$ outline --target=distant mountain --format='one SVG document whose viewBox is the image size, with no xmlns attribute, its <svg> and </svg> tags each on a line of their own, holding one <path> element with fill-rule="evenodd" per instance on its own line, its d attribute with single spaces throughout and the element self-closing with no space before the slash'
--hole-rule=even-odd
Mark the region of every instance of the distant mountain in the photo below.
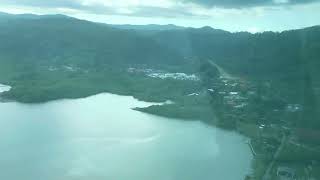
<svg viewBox="0 0 320 180">
<path fill-rule="evenodd" d="M 96 66 L 111 64 L 130 65 L 134 64 L 163 65 L 181 65 L 187 63 L 184 59 L 212 60 L 230 71 L 249 78 L 262 78 L 267 79 L 271 77 L 282 79 L 299 76 L 298 71 L 301 64 L 308 64 L 308 68 L 319 67 L 320 47 L 320 26 L 303 29 L 280 32 L 266 32 L 254 34 L 245 32 L 233 33 L 209 27 L 198 28 L 186 28 L 173 25 L 110 25 L 94 23 L 73 18 L 62 15 L 50 15 L 40 16 L 27 14 L 23 15 L 0 14 L 0 19 L 7 19 L 0 21 L 0 37 L 2 41 L 0 45 L 0 55 L 16 59 L 34 61 L 68 63 Z M 153 31 L 147 34 L 146 31 Z"/>
<path fill-rule="evenodd" d="M 206 49 L 210 48 L 213 52 L 215 48 L 209 46 L 208 47 L 208 43 L 216 41 L 216 40 L 228 38 L 232 33 L 223 30 L 215 29 L 208 26 L 201 28 L 189 28 L 173 30 L 161 31 L 151 34 L 149 34 L 149 37 L 155 39 L 158 43 L 175 50 L 183 56 L 186 57 L 201 57 L 202 59 L 203 54 L 199 54 L 195 52 L 196 49 L 201 48 Z M 202 38 L 203 41 L 198 43 L 196 40 L 198 38 Z M 215 47 L 219 51 L 220 47 Z M 211 40 L 206 38 L 215 38 Z M 227 39 L 224 43 L 228 43 Z"/>
<path fill-rule="evenodd" d="M 246 32 L 233 33 L 209 27 L 198 28 L 187 28 L 170 25 L 149 25 L 145 26 L 125 25 L 111 25 L 91 22 L 60 15 L 49 15 L 39 16 L 30 14 L 18 15 L 13 15 L 2 13 L 0 17 L 0 80 L 7 82 L 15 87 L 7 97 L 27 102 L 40 101 L 65 97 L 79 97 L 105 91 L 123 94 L 137 93 L 145 99 L 149 99 L 156 96 L 161 96 L 161 100 L 165 99 L 164 91 L 158 91 L 159 88 L 168 89 L 166 83 L 154 84 L 143 76 L 138 82 L 136 77 L 122 70 L 134 66 L 180 72 L 190 71 L 201 74 L 201 67 L 210 60 L 231 74 L 262 88 L 256 90 L 265 92 L 265 88 L 272 88 L 272 92 L 292 103 L 303 105 L 310 120 L 316 117 L 314 112 L 319 110 L 315 104 L 320 103 L 320 26 L 281 32 L 266 32 L 254 34 Z M 70 68 L 74 67 L 84 70 L 79 72 L 61 74 L 50 71 L 51 67 L 65 67 Z M 158 89 L 151 94 L 140 91 L 150 88 Z M 169 92 L 175 92 L 177 88 L 172 86 Z M 180 93 L 184 91 L 184 86 L 180 85 Z M 102 79 L 106 80 L 104 84 L 100 84 Z M 27 90 L 30 96 L 25 96 Z M 85 86 L 78 86 L 84 82 Z M 53 96 L 47 98 L 48 93 Z M 242 91 L 247 91 L 245 86 Z M 79 94 L 74 94 L 76 89 Z M 68 91 L 69 95 L 64 96 Z"/>
<path fill-rule="evenodd" d="M 2 12 L 0 12 L 0 17 L 10 16 L 10 14 Z"/>
<path fill-rule="evenodd" d="M 163 46 L 169 47 L 187 59 L 191 59 L 206 62 L 208 59 L 214 62 L 231 73 L 246 80 L 253 81 L 258 84 L 269 84 L 279 96 L 288 99 L 292 102 L 304 104 L 315 104 L 303 102 L 314 100 L 320 104 L 320 25 L 308 28 L 281 32 L 266 32 L 253 34 L 246 32 L 232 33 L 207 27 L 198 29 L 192 28 L 177 30 L 161 31 L 148 36 Z"/>
<path fill-rule="evenodd" d="M 111 26 L 119 29 L 132 30 L 155 31 L 160 31 L 173 30 L 177 30 L 186 29 L 186 27 L 178 26 L 172 24 L 164 25 L 151 24 L 147 25 L 130 25 L 126 24 L 128 25 L 109 25 Z"/>
<path fill-rule="evenodd" d="M 61 15 L 47 15 L 43 16 L 31 15 L 9 15 L 5 14 L 0 17 L 0 37 L 1 41 L 0 48 L 0 58 L 6 59 L 10 59 L 22 62 L 41 64 L 48 64 L 52 63 L 61 64 L 74 64 L 81 66 L 100 67 L 106 65 L 147 65 L 151 66 L 168 65 L 174 65 L 183 64 L 183 59 L 179 54 L 165 46 L 158 44 L 155 40 L 141 36 L 136 33 L 126 30 L 121 30 L 92 22 L 80 20 Z"/>
<path fill-rule="evenodd" d="M 294 68 L 298 68 L 302 63 L 312 64 L 320 68 L 318 59 L 320 56 L 320 25 L 308 28 L 281 32 L 266 32 L 254 34 L 246 32 L 233 33 L 209 27 L 200 28 L 200 29 L 191 28 L 179 30 L 173 30 L 154 33 L 150 37 L 157 41 L 161 45 L 169 47 L 184 56 L 196 58 L 200 60 L 210 59 L 223 66 L 233 72 L 243 76 L 261 78 L 270 78 L 270 74 L 279 77 L 277 78 L 289 76 L 289 72 L 295 73 Z M 291 70 L 286 68 L 293 68 Z"/>
<path fill-rule="evenodd" d="M 60 14 L 54 14 L 44 15 L 28 14 L 12 14 L 1 12 L 0 13 L 0 18 L 9 18 L 26 19 L 33 19 L 50 18 L 50 17 L 53 18 L 61 17 L 68 18 L 72 18 L 72 17 Z"/>
<path fill-rule="evenodd" d="M 144 65 L 149 67 L 156 66 L 175 66 L 180 67 L 190 64 L 190 59 L 200 62 L 210 59 L 230 72 L 242 77 L 255 80 L 276 82 L 279 87 L 291 88 L 296 87 L 297 91 L 304 91 L 302 84 L 306 75 L 310 76 L 315 87 L 320 87 L 320 60 L 320 26 L 281 32 L 267 32 L 252 34 L 247 32 L 233 33 L 209 27 L 198 28 L 186 28 L 173 25 L 148 25 L 144 26 L 128 25 L 109 25 L 89 22 L 61 15 L 38 16 L 34 15 L 18 15 L 0 14 L 0 59 L 10 59 L 21 62 L 40 64 L 73 64 L 80 66 L 97 68 L 105 66 L 111 66 L 116 67 L 121 66 Z M 196 66 L 191 66 L 196 70 Z"/>
</svg>

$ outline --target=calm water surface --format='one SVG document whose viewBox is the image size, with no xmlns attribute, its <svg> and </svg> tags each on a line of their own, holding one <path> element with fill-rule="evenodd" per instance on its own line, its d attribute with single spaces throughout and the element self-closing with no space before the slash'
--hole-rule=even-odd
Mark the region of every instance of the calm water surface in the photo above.
<svg viewBox="0 0 320 180">
<path fill-rule="evenodd" d="M 0 179 L 13 180 L 128 180 L 241 180 L 246 173 L 250 172 L 250 162 L 252 158 L 249 147 L 245 144 L 245 138 L 237 134 L 210 127 L 200 122 L 189 122 L 159 117 L 131 110 L 132 107 L 149 107 L 150 103 L 141 102 L 129 97 L 107 94 L 102 94 L 86 98 L 73 100 L 59 100 L 48 103 L 32 105 L 13 102 L 0 102 Z"/>
</svg>

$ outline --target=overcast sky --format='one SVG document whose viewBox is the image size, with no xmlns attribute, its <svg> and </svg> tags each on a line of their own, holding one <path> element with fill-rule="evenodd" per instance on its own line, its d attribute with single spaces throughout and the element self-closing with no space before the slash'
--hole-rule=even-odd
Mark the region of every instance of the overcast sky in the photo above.
<svg viewBox="0 0 320 180">
<path fill-rule="evenodd" d="M 0 0 L 0 11 L 17 14 L 24 13 L 47 14 L 63 14 L 87 20 L 112 24 L 174 24 L 183 26 L 194 27 L 211 26 L 214 28 L 224 29 L 230 31 L 248 31 L 253 32 L 270 30 L 274 31 L 278 31 L 301 28 L 320 24 L 320 0 Z"/>
</svg>

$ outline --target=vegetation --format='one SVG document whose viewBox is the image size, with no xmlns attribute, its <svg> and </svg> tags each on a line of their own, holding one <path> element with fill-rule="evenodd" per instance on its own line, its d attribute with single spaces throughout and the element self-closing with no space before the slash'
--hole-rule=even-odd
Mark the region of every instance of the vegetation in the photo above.
<svg viewBox="0 0 320 180">
<path fill-rule="evenodd" d="M 55 16 L 13 15 L 0 14 L 0 82 L 12 86 L 11 90 L 0 95 L 6 98 L 27 103 L 36 103 L 65 98 L 79 98 L 103 92 L 107 92 L 124 95 L 131 95 L 141 100 L 159 102 L 170 100 L 175 103 L 136 109 L 137 110 L 162 116 L 192 120 L 202 120 L 209 124 L 214 124 L 227 129 L 236 130 L 252 138 L 253 145 L 261 155 L 274 154 L 278 149 L 282 150 L 279 157 L 259 158 L 254 159 L 255 172 L 252 174 L 258 179 L 262 177 L 271 161 L 284 162 L 291 161 L 295 162 L 305 159 L 311 160 L 320 157 L 318 149 L 319 138 L 312 139 L 315 135 L 309 133 L 320 129 L 320 109 L 318 105 L 320 97 L 320 76 L 319 72 L 320 62 L 320 27 L 315 27 L 278 33 L 268 32 L 254 34 L 246 33 L 232 33 L 207 27 L 198 29 L 167 26 L 163 27 L 151 26 L 145 29 L 141 27 L 111 26 L 84 21 L 60 15 Z M 131 67 L 145 69 L 154 69 L 169 72 L 182 72 L 195 74 L 201 77 L 201 81 L 153 78 L 142 73 L 134 73 L 127 71 Z M 237 78 L 223 77 L 217 65 L 231 73 Z M 305 139 L 311 142 L 306 143 Z"/>
<path fill-rule="evenodd" d="M 172 104 L 159 105 L 155 105 L 145 108 L 135 108 L 136 110 L 148 113 L 166 117 L 175 118 L 186 120 L 201 120 L 207 123 L 212 125 L 214 124 L 216 119 L 213 117 L 215 117 L 211 106 L 208 100 L 207 95 L 208 94 L 204 94 L 199 97 L 200 96 L 180 96 L 181 98 L 180 99 L 176 99 L 174 103 Z"/>
</svg>

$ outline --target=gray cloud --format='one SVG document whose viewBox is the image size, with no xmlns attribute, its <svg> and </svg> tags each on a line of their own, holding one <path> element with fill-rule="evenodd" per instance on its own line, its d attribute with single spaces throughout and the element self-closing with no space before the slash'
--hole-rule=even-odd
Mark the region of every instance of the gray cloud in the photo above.
<svg viewBox="0 0 320 180">
<path fill-rule="evenodd" d="M 23 6 L 41 8 L 68 8 L 70 9 L 77 10 L 90 13 L 101 14 L 117 14 L 116 10 L 111 7 L 107 7 L 99 5 L 95 5 L 87 6 L 81 4 L 80 1 L 74 0 L 1 0 L 0 4 L 18 6 Z"/>
<path fill-rule="evenodd" d="M 43 7 L 62 7 L 77 8 L 80 6 L 81 6 L 77 1 L 73 0 L 36 0 L 1 0 L 0 4 L 14 5 L 25 6 Z"/>
<path fill-rule="evenodd" d="M 147 17 L 154 17 L 158 16 L 170 18 L 174 17 L 178 17 L 178 16 L 182 17 L 191 16 L 196 16 L 184 8 L 166 8 L 156 7 L 144 6 L 142 7 L 136 8 L 134 12 L 130 15 L 136 16 Z"/>
<path fill-rule="evenodd" d="M 301 4 L 305 4 L 315 2 L 320 2 L 320 0 L 182 0 L 185 2 L 190 2 L 201 5 L 207 7 L 213 7 L 232 8 L 246 8 L 250 7 L 267 6 L 273 6 L 286 5 Z"/>
<path fill-rule="evenodd" d="M 170 0 L 173 2 L 179 2 L 180 6 L 175 6 L 166 8 L 162 7 L 150 6 L 145 6 L 139 5 L 135 7 L 130 7 L 127 12 L 123 12 L 115 7 L 109 6 L 105 6 L 100 3 L 85 5 L 80 2 L 83 0 L 0 0 L 0 5 L 5 5 L 24 6 L 42 8 L 67 8 L 81 11 L 89 13 L 99 14 L 120 15 L 127 15 L 141 17 L 178 17 L 197 16 L 201 16 L 192 13 L 187 7 L 180 4 L 183 4 L 190 3 L 190 2 L 201 6 L 207 8 L 217 7 L 226 9 L 231 8 L 243 9 L 253 7 L 265 6 L 272 7 L 297 4 L 305 4 L 315 2 L 320 2 L 320 0 Z"/>
<path fill-rule="evenodd" d="M 287 5 L 298 4 L 304 4 L 314 2 L 320 2 L 320 0 L 172 0 L 172 1 L 185 3 L 190 2 L 210 8 L 211 7 L 234 8 L 244 8 L 248 7 L 267 6 Z M 0 4 L 18 5 L 40 7 L 61 7 L 77 9 L 82 9 L 83 11 L 83 9 L 88 6 L 83 6 L 80 2 L 79 0 L 1 0 Z"/>
<path fill-rule="evenodd" d="M 189 16 L 195 16 L 186 9 L 179 7 L 175 7 L 167 8 L 152 6 L 141 6 L 131 7 L 130 10 L 131 12 L 127 13 L 119 11 L 117 8 L 113 7 L 106 6 L 99 4 L 84 5 L 78 0 L 0 0 L 0 4 L 19 6 L 37 7 L 44 8 L 68 8 L 85 12 L 90 13 L 98 14 L 121 15 L 128 15 L 142 17 L 166 17 Z M 177 0 L 172 0 L 175 1 Z"/>
</svg>

